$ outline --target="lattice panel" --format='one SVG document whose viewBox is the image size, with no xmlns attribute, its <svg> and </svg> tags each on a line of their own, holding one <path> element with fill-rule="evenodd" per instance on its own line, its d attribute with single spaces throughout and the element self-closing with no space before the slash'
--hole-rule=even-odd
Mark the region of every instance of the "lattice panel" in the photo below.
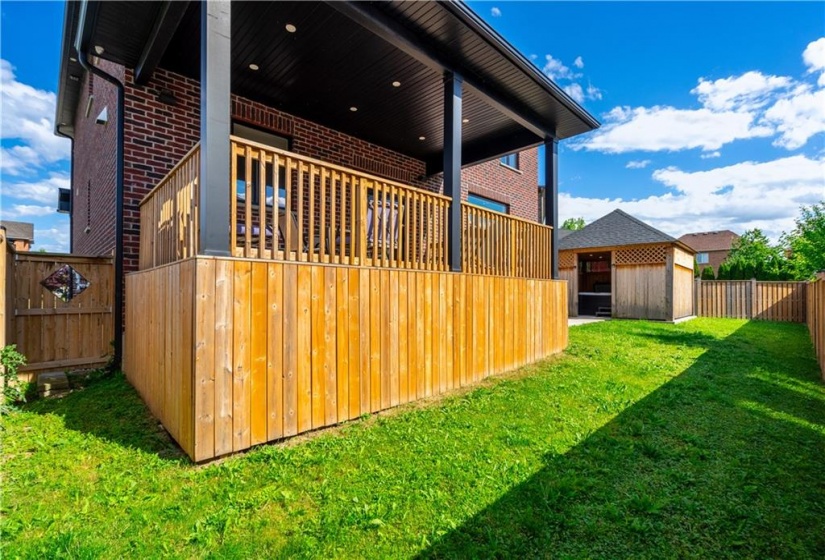
<svg viewBox="0 0 825 560">
<path fill-rule="evenodd" d="M 667 247 L 663 245 L 655 245 L 653 246 L 644 246 L 619 250 L 615 251 L 615 265 L 657 264 L 666 262 Z"/>
<path fill-rule="evenodd" d="M 575 268 L 575 253 L 568 251 L 560 251 L 559 254 L 559 269 Z"/>
</svg>

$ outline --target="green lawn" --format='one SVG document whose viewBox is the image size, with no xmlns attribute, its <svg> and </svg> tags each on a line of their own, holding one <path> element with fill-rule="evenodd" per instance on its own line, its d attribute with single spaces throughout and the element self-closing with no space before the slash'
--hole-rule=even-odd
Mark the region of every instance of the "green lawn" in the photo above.
<svg viewBox="0 0 825 560">
<path fill-rule="evenodd" d="M 678 325 L 617 321 L 572 328 L 570 349 L 563 356 L 442 401 L 352 423 L 343 428 L 287 444 L 268 445 L 209 466 L 195 467 L 182 457 L 121 376 L 100 380 L 62 400 L 36 402 L 3 420 L 2 558 L 308 557 L 615 558 L 825 558 L 825 394 L 804 325 L 701 319 Z"/>
</svg>

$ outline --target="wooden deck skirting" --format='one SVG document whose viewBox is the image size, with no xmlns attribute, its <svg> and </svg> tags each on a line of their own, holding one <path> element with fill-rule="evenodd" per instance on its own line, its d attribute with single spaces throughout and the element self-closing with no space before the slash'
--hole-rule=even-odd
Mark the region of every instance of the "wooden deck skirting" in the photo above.
<svg viewBox="0 0 825 560">
<path fill-rule="evenodd" d="M 126 275 L 127 312 L 124 371 L 150 408 L 193 460 L 203 461 L 396 406 L 463 387 L 559 352 L 567 346 L 566 289 L 564 282 L 463 274 L 227 258 L 197 257 Z"/>
</svg>

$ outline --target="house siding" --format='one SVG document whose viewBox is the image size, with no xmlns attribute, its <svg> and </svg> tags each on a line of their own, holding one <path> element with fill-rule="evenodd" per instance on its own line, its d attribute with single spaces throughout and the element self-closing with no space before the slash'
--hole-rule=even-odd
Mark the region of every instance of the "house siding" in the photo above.
<svg viewBox="0 0 825 560">
<path fill-rule="evenodd" d="M 71 252 L 76 254 L 98 256 L 112 254 L 114 249 L 115 229 L 115 198 L 117 115 L 117 89 L 102 78 L 86 73 L 83 79 L 82 92 L 79 100 L 74 123 L 75 137 L 72 156 L 73 160 L 72 193 Z M 92 62 L 104 71 L 123 80 L 123 66 L 101 60 Z M 108 122 L 104 125 L 96 124 L 96 118 L 105 107 L 108 113 Z M 90 97 L 93 97 L 87 117 L 86 112 Z"/>
<path fill-rule="evenodd" d="M 487 162 L 467 168 L 462 171 L 462 199 L 466 201 L 468 192 L 507 204 L 511 215 L 534 221 L 539 218 L 539 210 L 537 190 L 538 164 L 538 147 L 520 152 L 519 157 L 519 170 L 501 164 L 498 159 Z"/>
<path fill-rule="evenodd" d="M 199 82 L 159 68 L 146 86 L 135 86 L 132 71 L 109 63 L 106 71 L 123 78 L 125 85 L 124 230 L 124 270 L 138 270 L 140 228 L 139 203 L 184 156 L 199 139 Z M 292 152 L 395 180 L 435 192 L 443 190 L 441 174 L 425 178 L 426 167 L 424 162 L 233 94 L 231 107 L 233 120 L 289 137 Z M 95 96 L 95 107 L 109 106 L 109 126 L 94 129 L 95 108 L 87 120 L 82 118 L 87 98 L 81 98 L 76 126 L 73 216 L 75 227 L 73 248 L 87 254 L 100 254 L 112 251 L 114 247 L 115 93 L 115 88 L 98 79 L 94 87 L 107 91 L 108 98 Z M 462 172 L 462 200 L 470 192 L 506 203 L 513 215 L 532 220 L 538 216 L 537 183 L 537 148 L 520 153 L 520 172 L 506 167 L 495 160 L 467 168 Z M 164 104 L 157 99 L 160 89 L 174 93 L 175 104 Z M 87 182 L 91 182 L 92 214 L 85 214 Z M 88 215 L 92 223 L 92 234 L 83 234 Z"/>
<path fill-rule="evenodd" d="M 720 250 L 718 251 L 700 251 L 708 254 L 708 263 L 699 265 L 700 271 L 706 267 L 710 266 L 713 270 L 715 275 L 717 275 L 721 264 L 727 257 L 729 254 L 729 250 Z"/>
</svg>

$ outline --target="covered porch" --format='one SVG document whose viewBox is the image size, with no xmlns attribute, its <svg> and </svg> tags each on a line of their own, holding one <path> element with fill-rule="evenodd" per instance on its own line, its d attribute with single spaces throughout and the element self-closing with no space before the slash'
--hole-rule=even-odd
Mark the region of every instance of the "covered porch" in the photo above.
<svg viewBox="0 0 825 560">
<path fill-rule="evenodd" d="M 194 461 L 206 460 L 465 386 L 563 350 L 567 342 L 565 285 L 558 278 L 555 239 L 558 140 L 595 128 L 598 123 L 461 3 L 251 2 L 171 2 L 160 5 L 139 3 L 88 3 L 97 14 L 79 14 L 79 49 L 95 46 L 126 66 L 135 85 L 156 83 L 155 72 L 196 80 L 199 107 L 189 150 L 140 201 L 139 270 L 126 275 L 124 372 L 156 415 Z M 546 225 L 467 204 L 462 187 L 462 168 L 535 146 L 545 145 Z M 313 131 L 311 143 L 296 135 L 281 147 L 234 134 L 232 103 L 237 97 L 296 116 Z M 341 165 L 341 143 L 329 148 L 324 135 L 338 131 L 384 150 L 381 161 Z M 124 21 L 129 21 L 136 42 L 116 49 Z M 421 163 L 417 172 L 396 172 L 410 161 Z M 192 92 L 172 89 L 172 98 L 183 99 Z"/>
</svg>

